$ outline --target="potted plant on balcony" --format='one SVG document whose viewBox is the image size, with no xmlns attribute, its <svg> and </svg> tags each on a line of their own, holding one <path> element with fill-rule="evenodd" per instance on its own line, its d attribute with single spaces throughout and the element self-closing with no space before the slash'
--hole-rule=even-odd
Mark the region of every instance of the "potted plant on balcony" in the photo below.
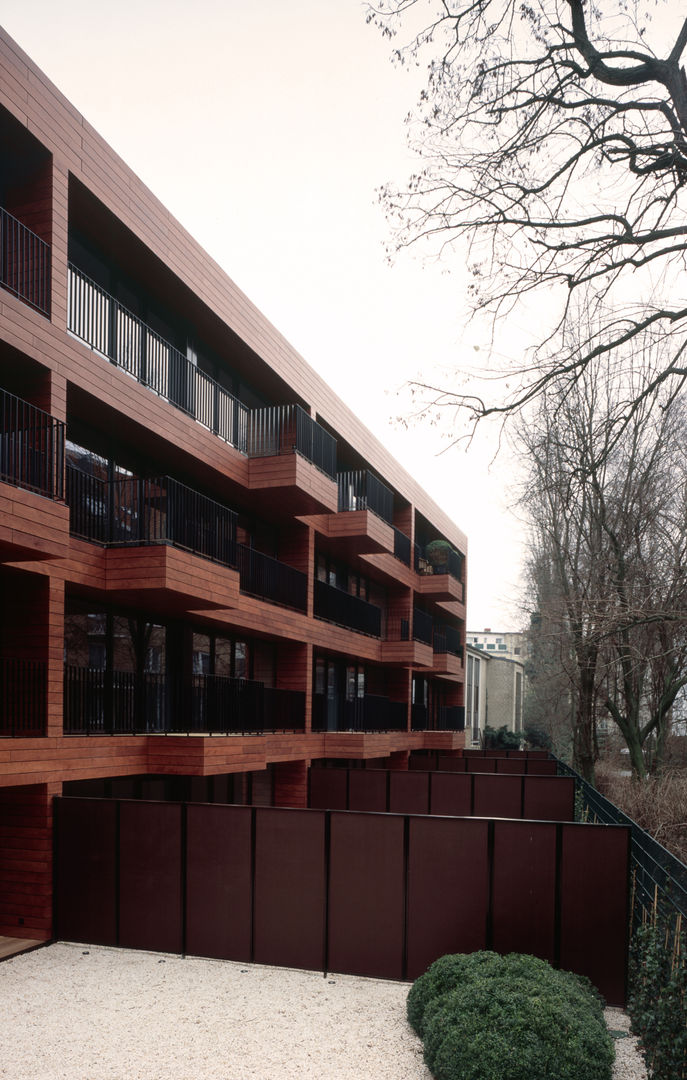
<svg viewBox="0 0 687 1080">
<path fill-rule="evenodd" d="M 449 553 L 454 550 L 452 546 L 448 541 L 441 539 L 436 539 L 429 542 L 425 547 L 424 554 L 425 558 L 433 569 L 433 573 L 446 573 L 449 559 Z"/>
</svg>

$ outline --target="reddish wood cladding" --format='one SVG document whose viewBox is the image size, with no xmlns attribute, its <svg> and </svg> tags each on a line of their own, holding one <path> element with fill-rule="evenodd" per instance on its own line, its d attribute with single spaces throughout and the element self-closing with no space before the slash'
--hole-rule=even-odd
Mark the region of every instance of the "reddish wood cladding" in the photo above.
<svg viewBox="0 0 687 1080">
<path fill-rule="evenodd" d="M 415 589 L 418 594 L 428 599 L 438 602 L 456 601 L 462 604 L 463 598 L 463 585 L 452 576 L 448 574 L 415 574 Z"/>
<path fill-rule="evenodd" d="M 61 784 L 44 784 L 0 789 L 0 935 L 46 940 L 51 937 L 52 915 L 52 815 L 53 795 L 61 793 Z"/>
<path fill-rule="evenodd" d="M 335 511 L 338 503 L 338 492 L 336 483 L 296 452 L 279 456 L 254 458 L 249 461 L 248 487 L 251 491 L 258 492 L 272 491 L 281 493 L 282 498 L 287 500 L 291 515 L 301 515 L 315 513 L 319 511 Z"/>
<path fill-rule="evenodd" d="M 0 88 L 7 107 L 60 161 L 61 168 L 68 168 L 191 290 L 207 307 L 236 330 L 242 339 L 283 377 L 298 399 L 307 402 L 313 415 L 321 415 L 334 430 L 344 434 L 347 442 L 359 449 L 389 484 L 399 491 L 463 551 L 466 547 L 465 537 L 367 430 L 353 413 L 339 401 L 320 378 L 222 272 L 63 97 L 10 38 L 3 34 L 0 44 Z"/>
<path fill-rule="evenodd" d="M 327 538 L 337 555 L 343 558 L 361 554 L 392 553 L 394 546 L 393 528 L 369 510 L 357 510 L 310 516 L 306 520 L 318 533 Z"/>
<path fill-rule="evenodd" d="M 239 597 L 239 575 L 236 571 L 169 545 L 111 549 L 107 551 L 105 561 L 107 590 L 123 600 L 127 599 L 145 603 L 148 589 L 160 594 L 167 594 L 180 610 L 218 607 L 222 608 L 236 605 Z"/>
<path fill-rule="evenodd" d="M 445 676 L 463 679 L 464 670 L 461 658 L 451 653 L 435 653 L 433 657 L 432 672 L 435 676 Z"/>
<path fill-rule="evenodd" d="M 68 535 L 69 511 L 65 505 L 31 491 L 15 487 L 7 483 L 0 483 L 0 547 L 3 561 L 21 562 L 33 559 L 60 559 L 66 557 L 68 550 Z"/>
<path fill-rule="evenodd" d="M 274 766 L 273 774 L 274 778 L 273 805 L 280 807 L 307 808 L 308 776 L 308 762 L 302 759 L 298 761 L 279 763 Z"/>
</svg>

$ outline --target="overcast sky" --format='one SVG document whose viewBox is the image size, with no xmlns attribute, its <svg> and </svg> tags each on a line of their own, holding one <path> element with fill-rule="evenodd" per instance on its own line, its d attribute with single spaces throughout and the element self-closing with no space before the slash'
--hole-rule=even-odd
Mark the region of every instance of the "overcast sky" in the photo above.
<svg viewBox="0 0 687 1080">
<path fill-rule="evenodd" d="M 493 465 L 494 433 L 480 437 L 469 451 L 448 448 L 450 427 L 400 425 L 394 418 L 409 412 L 407 396 L 396 397 L 397 388 L 417 376 L 444 384 L 445 372 L 474 363 L 487 344 L 468 323 L 463 265 L 457 255 L 441 264 L 424 265 L 419 256 L 405 251 L 389 267 L 384 252 L 391 235 L 375 192 L 383 182 L 407 176 L 416 164 L 406 148 L 404 118 L 416 103 L 420 72 L 395 69 L 389 61 L 390 44 L 365 22 L 364 6 L 356 0 L 265 0 L 255 5 L 235 0 L 121 0 L 115 5 L 101 5 L 89 0 L 3 0 L 2 25 L 240 287 L 469 536 L 468 628 L 519 629 L 518 576 L 522 547 L 517 519 L 509 514 L 513 464 L 504 450 Z"/>
</svg>

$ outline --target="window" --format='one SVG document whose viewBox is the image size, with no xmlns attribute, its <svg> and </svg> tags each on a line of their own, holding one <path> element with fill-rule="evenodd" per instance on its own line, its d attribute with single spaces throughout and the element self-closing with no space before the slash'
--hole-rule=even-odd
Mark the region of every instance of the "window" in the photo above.
<svg viewBox="0 0 687 1080">
<path fill-rule="evenodd" d="M 495 644 L 488 643 L 486 647 L 488 651 L 489 650 L 495 650 L 496 648 Z"/>
<path fill-rule="evenodd" d="M 499 644 L 498 646 L 498 650 L 501 651 L 507 651 L 507 645 L 503 644 Z"/>
</svg>

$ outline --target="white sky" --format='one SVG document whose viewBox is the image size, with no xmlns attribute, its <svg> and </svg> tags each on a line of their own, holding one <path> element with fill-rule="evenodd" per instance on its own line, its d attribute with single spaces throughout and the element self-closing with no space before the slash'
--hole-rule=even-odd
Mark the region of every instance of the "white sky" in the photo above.
<svg viewBox="0 0 687 1080">
<path fill-rule="evenodd" d="M 415 166 L 405 144 L 404 118 L 416 102 L 419 72 L 394 69 L 389 60 L 390 46 L 366 20 L 360 0 L 195 0 L 122 0 L 110 6 L 87 0 L 3 0 L 0 10 L 7 31 L 232 278 L 469 536 L 468 628 L 519 629 L 522 621 L 517 605 L 521 536 L 516 520 L 508 512 L 512 464 L 506 449 L 492 466 L 494 440 L 482 435 L 469 450 L 447 449 L 446 433 L 428 425 L 401 427 L 392 418 L 408 412 L 408 402 L 396 398 L 396 388 L 417 375 L 443 384 L 441 371 L 473 364 L 486 344 L 467 323 L 464 270 L 458 259 L 428 266 L 409 251 L 388 267 L 383 246 L 391 236 L 375 191 L 386 180 L 403 179 Z"/>
</svg>

